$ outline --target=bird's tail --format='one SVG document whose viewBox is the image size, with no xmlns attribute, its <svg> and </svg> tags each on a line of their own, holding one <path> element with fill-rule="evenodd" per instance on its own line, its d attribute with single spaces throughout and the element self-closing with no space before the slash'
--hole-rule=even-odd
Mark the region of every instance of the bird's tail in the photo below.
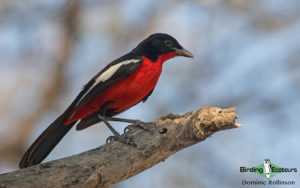
<svg viewBox="0 0 300 188">
<path fill-rule="evenodd" d="M 33 165 L 38 164 L 45 158 L 46 158 L 51 151 L 73 126 L 76 122 L 76 121 L 71 123 L 67 125 L 63 125 L 63 124 L 68 113 L 65 112 L 52 123 L 35 141 L 25 153 L 22 158 L 19 164 L 20 169 L 21 168 L 25 168 Z"/>
</svg>

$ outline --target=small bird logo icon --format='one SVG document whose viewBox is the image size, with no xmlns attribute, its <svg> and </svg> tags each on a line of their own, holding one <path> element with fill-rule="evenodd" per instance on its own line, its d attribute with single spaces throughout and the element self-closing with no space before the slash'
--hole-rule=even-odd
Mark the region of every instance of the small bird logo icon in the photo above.
<svg viewBox="0 0 300 188">
<path fill-rule="evenodd" d="M 268 180 L 269 179 L 270 179 L 271 174 L 272 170 L 271 172 L 271 166 L 270 159 L 265 159 L 264 162 L 263 166 L 264 164 L 264 166 L 263 170 Z"/>
</svg>

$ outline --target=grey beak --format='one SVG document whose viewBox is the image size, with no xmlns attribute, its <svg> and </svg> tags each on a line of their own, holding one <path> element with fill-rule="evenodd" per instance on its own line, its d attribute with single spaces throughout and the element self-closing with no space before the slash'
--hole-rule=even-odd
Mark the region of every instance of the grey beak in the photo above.
<svg viewBox="0 0 300 188">
<path fill-rule="evenodd" d="M 182 49 L 174 48 L 175 52 L 176 53 L 181 56 L 192 58 L 194 57 L 192 53 L 187 50 L 183 48 Z"/>
</svg>

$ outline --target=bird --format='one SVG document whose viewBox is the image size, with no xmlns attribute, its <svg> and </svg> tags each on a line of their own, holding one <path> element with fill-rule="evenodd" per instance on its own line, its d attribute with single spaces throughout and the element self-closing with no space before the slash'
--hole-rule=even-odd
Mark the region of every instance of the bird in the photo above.
<svg viewBox="0 0 300 188">
<path fill-rule="evenodd" d="M 46 128 L 42 134 L 38 137 L 24 154 L 19 163 L 19 168 L 24 168 L 38 164 L 42 162 L 59 142 L 76 123 L 76 130 L 81 130 L 86 128 L 99 122 L 104 122 L 114 135 L 112 140 L 123 141 L 118 132 L 114 130 L 108 121 L 118 121 L 132 123 L 142 123 L 138 120 L 125 119 L 113 117 L 141 102 L 145 102 L 152 93 L 157 83 L 162 71 L 163 63 L 168 60 L 177 56 L 181 56 L 193 58 L 193 54 L 181 46 L 175 38 L 168 34 L 162 33 L 153 33 L 141 42 L 130 52 L 111 62 L 91 79 L 83 88 L 66 110 Z"/>
</svg>

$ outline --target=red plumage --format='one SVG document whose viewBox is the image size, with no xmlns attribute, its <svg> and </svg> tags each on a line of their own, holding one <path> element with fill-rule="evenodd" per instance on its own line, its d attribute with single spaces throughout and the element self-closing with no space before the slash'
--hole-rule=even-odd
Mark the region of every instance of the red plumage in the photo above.
<svg viewBox="0 0 300 188">
<path fill-rule="evenodd" d="M 176 56 L 176 53 L 168 53 L 159 56 L 156 62 L 154 62 L 147 58 L 143 56 L 143 63 L 133 74 L 117 83 L 96 96 L 92 100 L 88 102 L 76 111 L 75 113 L 71 110 L 68 117 L 64 123 L 65 126 L 75 121 L 82 119 L 87 116 L 90 115 L 99 110 L 99 107 L 103 105 L 107 101 L 115 101 L 107 106 L 107 110 L 114 109 L 116 113 L 123 111 L 133 106 L 141 101 L 147 94 L 153 90 L 156 85 L 162 71 L 162 66 L 165 61 Z"/>
</svg>

